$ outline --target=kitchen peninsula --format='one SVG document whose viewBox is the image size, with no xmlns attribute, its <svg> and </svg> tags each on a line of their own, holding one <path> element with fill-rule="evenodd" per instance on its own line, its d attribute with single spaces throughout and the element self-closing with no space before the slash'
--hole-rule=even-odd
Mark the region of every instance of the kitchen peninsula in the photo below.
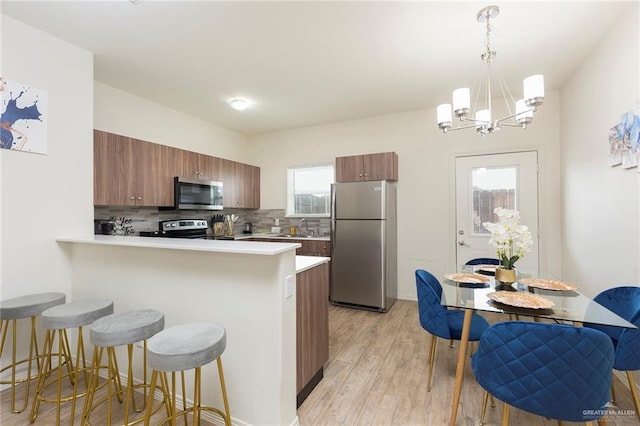
<svg viewBox="0 0 640 426">
<path fill-rule="evenodd" d="M 292 425 L 296 423 L 296 306 L 295 287 L 286 285 L 294 282 L 297 269 L 304 270 L 327 262 L 329 258 L 310 259 L 302 256 L 296 263 L 295 251 L 301 244 L 285 242 L 276 243 L 105 236 L 96 235 L 76 238 L 58 238 L 68 256 L 72 279 L 72 300 L 94 297 L 113 298 L 116 313 L 136 309 L 154 308 L 164 312 L 166 327 L 188 322 L 205 321 L 220 323 L 227 329 L 227 348 L 222 356 L 233 421 L 238 424 Z M 203 402 L 220 406 L 221 399 L 214 366 L 206 366 L 203 371 Z M 142 377 L 139 369 L 135 377 Z"/>
</svg>

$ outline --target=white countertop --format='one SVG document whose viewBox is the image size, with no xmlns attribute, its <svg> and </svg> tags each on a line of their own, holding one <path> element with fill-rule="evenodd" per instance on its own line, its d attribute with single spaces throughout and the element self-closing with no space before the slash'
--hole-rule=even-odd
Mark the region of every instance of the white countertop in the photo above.
<svg viewBox="0 0 640 426">
<path fill-rule="evenodd" d="M 297 255 L 295 259 L 296 274 L 307 270 L 322 264 L 330 261 L 330 257 L 310 256 L 305 256 Z"/>
<path fill-rule="evenodd" d="M 249 241 L 217 240 L 193 239 L 166 238 L 158 237 L 114 236 L 106 235 L 90 235 L 86 236 L 68 237 L 57 238 L 56 241 L 60 242 L 105 245 L 122 246 L 177 250 L 206 251 L 211 252 L 245 254 L 262 255 L 275 255 L 300 248 L 302 244 L 295 242 L 271 242 Z"/>
</svg>

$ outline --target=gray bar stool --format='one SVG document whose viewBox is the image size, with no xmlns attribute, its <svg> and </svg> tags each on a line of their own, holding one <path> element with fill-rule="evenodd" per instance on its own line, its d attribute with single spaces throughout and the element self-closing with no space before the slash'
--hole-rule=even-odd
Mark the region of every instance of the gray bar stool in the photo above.
<svg viewBox="0 0 640 426">
<path fill-rule="evenodd" d="M 121 402 L 125 399 L 125 404 L 123 425 L 132 425 L 144 421 L 144 415 L 139 415 L 137 419 L 129 419 L 131 407 L 135 413 L 142 413 L 145 409 L 148 389 L 147 378 L 147 358 L 146 354 L 147 340 L 164 328 L 164 313 L 151 309 L 134 310 L 123 313 L 105 316 L 95 321 L 90 327 L 90 343 L 94 346 L 91 378 L 83 412 L 83 425 L 91 425 L 90 417 L 93 411 L 106 402 L 106 425 L 112 425 L 112 401 L 115 396 Z M 108 360 L 107 395 L 94 403 L 95 392 L 98 386 L 99 368 L 105 348 Z M 135 385 L 133 375 L 133 349 L 134 343 L 143 341 L 143 383 Z M 127 345 L 128 363 L 126 387 L 121 386 L 117 363 L 115 347 Z M 134 390 L 143 388 L 143 395 L 142 406 L 138 408 L 135 399 Z M 154 412 L 161 408 L 161 403 Z M 100 416 L 102 423 L 105 417 Z"/>
<path fill-rule="evenodd" d="M 226 331 L 221 325 L 206 323 L 188 323 L 166 329 L 148 340 L 147 348 L 149 365 L 152 369 L 150 402 L 153 398 L 158 378 L 160 379 L 160 386 L 167 407 L 168 417 L 160 422 L 154 421 L 154 425 L 169 423 L 174 424 L 178 416 L 183 416 L 186 424 L 188 413 L 193 413 L 193 425 L 199 425 L 202 410 L 217 413 L 223 420 L 226 426 L 231 426 L 231 419 L 221 359 L 222 354 L 226 347 Z M 201 405 L 201 367 L 213 361 L 216 360 L 224 406 L 224 412 L 217 408 Z M 185 387 L 185 377 L 184 372 L 195 368 L 193 403 L 191 407 L 187 409 Z M 181 372 L 182 392 L 182 411 L 176 412 L 176 372 Z M 151 403 L 147 403 L 145 425 L 149 425 L 151 416 Z M 168 381 L 167 372 L 171 372 L 171 389 Z"/>
<path fill-rule="evenodd" d="M 43 326 L 46 330 L 43 352 L 43 358 L 34 395 L 30 418 L 32 423 L 36 420 L 41 402 L 56 403 L 56 425 L 60 425 L 60 410 L 62 402 L 72 401 L 70 420 L 70 424 L 74 424 L 75 407 L 76 399 L 85 395 L 88 382 L 83 336 L 83 327 L 91 324 L 96 320 L 102 317 L 113 313 L 113 301 L 105 299 L 86 299 L 52 307 L 42 312 L 41 317 Z M 78 328 L 77 346 L 75 362 L 75 368 L 72 363 L 70 348 L 66 329 Z M 62 382 L 64 377 L 68 377 L 73 387 L 71 396 L 62 396 Z M 56 333 L 58 337 L 57 365 L 52 367 L 53 349 Z M 85 383 L 85 390 L 78 394 L 78 382 L 82 371 Z M 44 394 L 48 387 L 56 384 L 56 394 L 54 398 Z M 47 380 L 51 374 L 54 367 L 58 372 L 52 380 Z M 63 365 L 67 371 L 63 374 Z"/>
<path fill-rule="evenodd" d="M 10 368 L 11 372 L 11 379 L 0 381 L 0 385 L 11 384 L 11 410 L 15 413 L 20 413 L 27 407 L 30 390 L 31 379 L 35 379 L 40 367 L 40 358 L 36 330 L 36 317 L 49 308 L 66 302 L 66 294 L 55 292 L 47 292 L 27 295 L 0 301 L 0 332 L 2 336 L 0 346 L 0 358 L 4 352 L 6 337 L 10 324 L 12 328 L 12 358 L 11 363 L 0 370 L 0 374 Z M 28 358 L 17 361 L 17 320 L 31 318 L 30 342 Z M 16 409 L 16 384 L 26 382 L 26 387 L 23 407 Z M 28 364 L 25 378 L 16 379 L 16 367 L 24 363 Z M 36 373 L 32 375 L 32 362 L 36 360 Z"/>
</svg>

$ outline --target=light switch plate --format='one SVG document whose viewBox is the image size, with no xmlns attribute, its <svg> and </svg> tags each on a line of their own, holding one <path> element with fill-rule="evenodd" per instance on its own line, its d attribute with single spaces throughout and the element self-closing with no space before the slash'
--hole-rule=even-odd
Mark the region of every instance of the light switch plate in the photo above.
<svg viewBox="0 0 640 426">
<path fill-rule="evenodd" d="M 293 296 L 294 286 L 294 280 L 292 275 L 288 275 L 290 276 L 285 277 L 285 299 L 289 298 Z"/>
</svg>

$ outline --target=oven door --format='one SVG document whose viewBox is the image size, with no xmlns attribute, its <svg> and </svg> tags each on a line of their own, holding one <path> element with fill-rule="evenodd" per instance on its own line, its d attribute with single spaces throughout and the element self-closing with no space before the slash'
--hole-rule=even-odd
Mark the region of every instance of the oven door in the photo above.
<svg viewBox="0 0 640 426">
<path fill-rule="evenodd" d="M 174 178 L 175 198 L 175 209 L 192 209 L 219 210 L 223 210 L 223 182 L 209 181 L 177 177 Z"/>
</svg>

